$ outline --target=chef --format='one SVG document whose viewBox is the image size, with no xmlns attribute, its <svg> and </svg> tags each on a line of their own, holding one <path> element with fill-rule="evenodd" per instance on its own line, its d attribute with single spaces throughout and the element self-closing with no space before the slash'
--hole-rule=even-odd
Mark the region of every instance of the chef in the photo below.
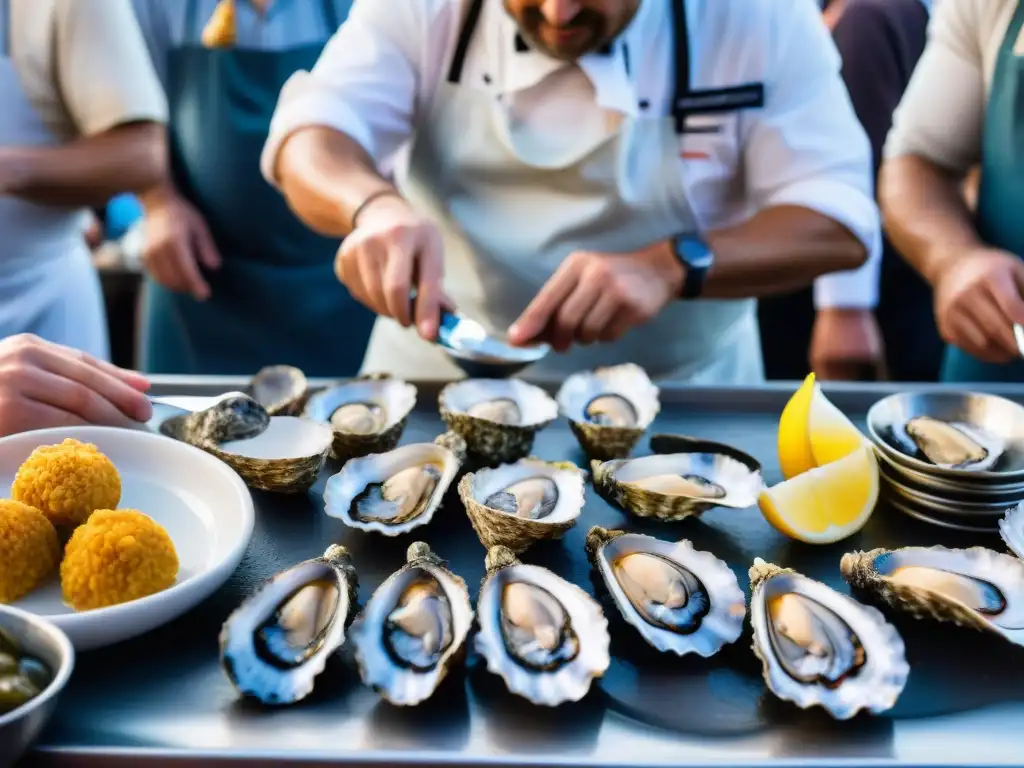
<svg viewBox="0 0 1024 768">
<path fill-rule="evenodd" d="M 1024 136 L 1024 117 L 1019 96 L 1024 85 L 1024 4 L 1014 0 L 953 0 L 936 4 L 927 46 L 894 119 L 878 188 L 890 239 L 934 288 L 934 309 L 941 334 L 948 344 L 940 378 L 948 382 L 1024 381 L 1024 364 L 1014 339 L 1013 325 L 1024 321 L 1024 220 L 1019 212 L 1024 201 L 1024 158 L 1019 150 Z M 980 180 L 975 214 L 970 212 L 962 190 L 963 179 L 980 162 Z"/>
<path fill-rule="evenodd" d="M 858 268 L 880 250 L 879 224 L 872 196 L 870 149 L 839 77 L 839 60 L 814 4 L 716 0 L 359 0 L 311 72 L 296 73 L 283 90 L 262 160 L 263 172 L 311 227 L 328 235 L 345 236 L 334 270 L 353 294 L 380 315 L 363 368 L 411 377 L 460 375 L 439 349 L 427 343 L 437 332 L 439 306 L 449 305 L 507 335 L 514 344 L 547 340 L 559 351 L 532 367 L 531 374 L 560 376 L 575 370 L 631 360 L 656 375 L 701 383 L 754 383 L 764 378 L 753 297 L 806 285 L 824 273 Z M 395 187 L 384 177 L 399 150 Z"/>
<path fill-rule="evenodd" d="M 143 370 L 162 373 L 250 375 L 266 364 L 293 364 L 314 376 L 355 375 L 362 360 L 375 316 L 355 301 L 333 275 L 333 260 L 340 240 L 311 233 L 289 210 L 283 198 L 260 177 L 259 158 L 279 91 L 292 72 L 312 65 L 348 10 L 349 0 L 132 0 L 170 104 L 171 176 L 144 195 L 146 242 L 143 258 L 148 274 L 143 300 Z"/>
<path fill-rule="evenodd" d="M 129 0 L 83 3 L 79 0 L 0 0 L 0 339 L 28 332 L 104 359 L 109 356 L 108 332 L 100 283 L 84 235 L 92 207 L 101 206 L 119 192 L 145 189 L 160 177 L 164 163 L 166 102 L 150 63 Z"/>
</svg>

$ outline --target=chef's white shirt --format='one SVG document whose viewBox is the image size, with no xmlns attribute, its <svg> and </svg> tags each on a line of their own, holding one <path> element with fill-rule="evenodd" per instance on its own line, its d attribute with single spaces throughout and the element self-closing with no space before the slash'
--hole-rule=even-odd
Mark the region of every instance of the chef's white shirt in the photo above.
<svg viewBox="0 0 1024 768">
<path fill-rule="evenodd" d="M 920 156 L 951 172 L 962 175 L 980 161 L 984 117 L 998 56 L 1019 0 L 943 0 L 934 7 L 926 46 L 894 117 L 893 127 L 886 141 L 885 156 L 891 158 L 903 155 Z M 1024 46 L 1024 38 L 1017 43 Z"/>
<path fill-rule="evenodd" d="M 766 107 L 723 118 L 722 140 L 737 145 L 723 154 L 734 158 L 734 180 L 726 195 L 689 200 L 698 220 L 733 224 L 770 205 L 796 205 L 815 210 L 845 225 L 868 249 L 870 261 L 858 270 L 824 275 L 814 285 L 817 306 L 872 307 L 877 303 L 881 234 L 873 187 L 871 149 L 840 77 L 841 61 L 814 3 L 758 0 L 687 0 L 694 89 L 745 85 L 752 73 L 765 84 Z M 352 137 L 379 163 L 386 164 L 414 133 L 417 121 L 428 114 L 461 29 L 462 0 L 355 0 L 347 21 L 338 30 L 311 72 L 298 72 L 284 86 L 261 161 L 264 177 L 276 185 L 274 170 L 281 143 L 294 131 L 313 124 L 331 127 Z M 551 76 L 568 65 L 536 52 L 515 50 L 516 23 L 505 13 L 483 14 L 477 34 L 484 36 L 485 61 L 467 60 L 464 81 L 494 94 L 498 119 L 525 121 L 544 131 L 576 132 L 588 120 L 580 113 L 581 103 L 612 114 L 658 119 L 668 116 L 673 93 L 673 43 L 671 5 L 667 0 L 642 0 L 636 17 L 617 40 L 611 57 L 591 54 L 578 61 L 589 82 L 586 94 L 566 89 L 579 79 Z"/>
</svg>

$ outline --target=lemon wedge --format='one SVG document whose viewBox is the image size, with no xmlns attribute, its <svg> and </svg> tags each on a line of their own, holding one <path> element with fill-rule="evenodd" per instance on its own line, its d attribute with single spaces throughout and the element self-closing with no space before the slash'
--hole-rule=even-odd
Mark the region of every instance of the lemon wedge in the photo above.
<svg viewBox="0 0 1024 768">
<path fill-rule="evenodd" d="M 870 445 L 863 444 L 851 453 L 833 462 L 814 468 L 765 490 L 759 496 L 758 505 L 765 518 L 772 526 L 789 537 L 803 542 L 821 544 L 837 542 L 859 531 L 866 523 L 875 509 L 879 491 L 879 472 L 874 450 Z"/>
<path fill-rule="evenodd" d="M 868 443 L 867 439 L 845 414 L 825 396 L 812 373 L 806 379 L 784 408 L 778 428 L 778 449 L 780 465 L 784 478 L 788 480 L 813 468 L 822 466 L 847 456 Z"/>
<path fill-rule="evenodd" d="M 804 381 L 787 403 L 780 418 L 777 441 L 780 466 L 783 475 L 787 480 L 808 471 L 816 466 L 808 434 L 808 427 L 813 398 L 818 390 L 813 372 Z"/>
</svg>

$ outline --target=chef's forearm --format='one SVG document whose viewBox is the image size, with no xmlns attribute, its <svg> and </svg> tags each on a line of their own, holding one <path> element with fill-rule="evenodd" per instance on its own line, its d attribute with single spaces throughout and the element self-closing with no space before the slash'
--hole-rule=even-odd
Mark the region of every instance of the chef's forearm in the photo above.
<svg viewBox="0 0 1024 768">
<path fill-rule="evenodd" d="M 116 127 L 95 135 L 79 138 L 58 146 L 0 148 L 0 194 L 12 195 L 43 205 L 99 207 L 120 193 L 140 192 L 151 187 L 165 176 L 167 149 L 165 127 L 155 123 L 134 123 Z"/>
<path fill-rule="evenodd" d="M 981 244 L 963 193 L 963 179 L 948 173 L 923 158 L 912 156 L 905 156 L 886 161 L 882 168 L 879 183 L 879 199 L 888 237 L 899 252 L 926 280 L 933 284 L 947 261 Z"/>
<path fill-rule="evenodd" d="M 707 276 L 703 294 L 705 298 L 728 299 L 765 296 L 797 289 L 811 284 L 818 276 L 831 272 L 855 269 L 864 264 L 868 254 L 864 244 L 848 229 L 832 219 L 809 209 L 796 206 L 778 206 L 765 209 L 741 224 L 707 233 L 707 241 L 715 255 L 715 261 Z"/>
<path fill-rule="evenodd" d="M 275 176 L 288 203 L 297 216 L 312 229 L 327 237 L 346 237 L 353 229 L 353 217 L 365 200 L 385 190 L 392 191 L 393 187 L 379 172 L 373 160 L 357 142 L 343 133 L 323 126 L 300 129 L 285 141 L 278 155 Z"/>
</svg>

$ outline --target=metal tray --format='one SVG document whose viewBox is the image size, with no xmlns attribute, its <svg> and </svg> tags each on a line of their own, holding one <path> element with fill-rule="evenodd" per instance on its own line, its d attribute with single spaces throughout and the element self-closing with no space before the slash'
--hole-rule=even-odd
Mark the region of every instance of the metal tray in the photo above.
<svg viewBox="0 0 1024 768">
<path fill-rule="evenodd" d="M 459 505 L 442 510 L 428 526 L 397 540 L 351 530 L 322 514 L 320 494 L 330 466 L 311 494 L 285 498 L 256 492 L 257 528 L 242 565 L 225 588 L 175 623 L 116 647 L 83 655 L 53 719 L 29 765 L 103 766 L 243 763 L 248 766 L 291 764 L 458 766 L 851 765 L 1007 764 L 1024 758 L 1024 650 L 977 632 L 891 615 L 906 640 L 912 671 L 906 690 L 891 714 L 838 723 L 819 710 L 800 711 L 767 694 L 748 634 L 711 659 L 678 659 L 644 650 L 613 615 L 613 664 L 582 702 L 551 710 L 532 706 L 511 694 L 472 657 L 465 673 L 452 675 L 433 700 L 413 710 L 394 709 L 361 685 L 352 667 L 339 657 L 310 700 L 290 709 L 270 711 L 239 701 L 218 665 L 217 637 L 222 621 L 263 578 L 300 560 L 320 554 L 331 541 L 350 548 L 360 576 L 361 602 L 404 560 L 405 549 L 416 537 L 426 540 L 475 590 L 483 573 L 484 552 Z M 594 590 L 582 543 L 590 525 L 625 528 L 669 539 L 688 538 L 727 561 L 747 588 L 747 570 L 756 556 L 794 568 L 846 591 L 837 568 L 844 551 L 905 545 L 985 546 L 1005 550 L 998 536 L 953 532 L 921 523 L 882 504 L 862 533 L 836 545 L 815 547 L 792 542 L 770 528 L 757 510 L 712 510 L 701 519 L 666 525 L 629 517 L 609 507 L 590 489 L 581 522 L 561 541 L 536 545 L 522 559 L 549 567 L 588 590 Z M 753 388 L 663 388 L 663 409 L 652 431 L 681 433 L 735 444 L 763 461 L 768 483 L 779 481 L 775 428 L 795 384 Z M 436 412 L 437 383 L 425 383 L 402 442 L 431 439 L 444 428 Z M 860 385 L 825 388 L 834 402 L 862 425 L 867 408 L 892 388 Z M 534 453 L 548 459 L 585 461 L 563 420 L 538 435 Z M 213 394 L 245 386 L 242 380 L 159 379 L 154 394 Z M 1024 387 L 997 389 L 999 393 L 1024 401 Z M 636 452 L 648 451 L 646 438 Z"/>
</svg>

